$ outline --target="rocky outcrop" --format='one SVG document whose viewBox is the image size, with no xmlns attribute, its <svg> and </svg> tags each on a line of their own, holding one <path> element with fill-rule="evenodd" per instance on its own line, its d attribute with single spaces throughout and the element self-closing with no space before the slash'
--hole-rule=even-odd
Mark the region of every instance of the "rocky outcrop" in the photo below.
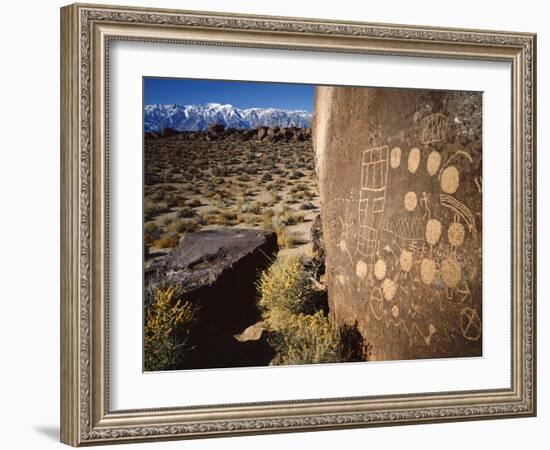
<svg viewBox="0 0 550 450">
<path fill-rule="evenodd" d="M 237 141 L 258 141 L 279 142 L 306 141 L 311 139 L 311 128 L 301 128 L 295 127 L 281 128 L 277 126 L 272 128 L 266 127 L 245 130 L 233 128 L 226 128 L 220 124 L 211 124 L 207 131 L 179 131 L 171 129 L 165 129 L 162 133 L 154 132 L 146 132 L 144 136 L 148 139 L 160 139 L 165 138 L 188 141 L 189 140 L 212 141 L 226 140 Z"/>
<path fill-rule="evenodd" d="M 321 195 L 323 240 L 325 248 L 330 313 L 339 325 L 355 323 L 370 347 L 372 360 L 390 360 L 481 355 L 482 343 L 481 325 L 482 297 L 481 262 L 482 201 L 481 192 L 482 157 L 481 138 L 481 93 L 470 92 L 336 87 L 318 87 L 316 92 L 313 142 Z"/>
<path fill-rule="evenodd" d="M 256 281 L 259 274 L 268 266 L 278 250 L 275 233 L 256 230 L 228 229 L 222 229 L 201 231 L 193 233 L 182 239 L 178 246 L 161 261 L 146 271 L 146 285 L 160 288 L 170 286 L 178 287 L 181 298 L 198 304 L 200 308 L 199 319 L 192 340 L 198 350 L 193 361 L 186 364 L 186 368 L 232 367 L 236 366 L 268 364 L 272 356 L 264 341 L 240 343 L 233 336 L 259 320 L 259 312 L 256 306 Z"/>
</svg>

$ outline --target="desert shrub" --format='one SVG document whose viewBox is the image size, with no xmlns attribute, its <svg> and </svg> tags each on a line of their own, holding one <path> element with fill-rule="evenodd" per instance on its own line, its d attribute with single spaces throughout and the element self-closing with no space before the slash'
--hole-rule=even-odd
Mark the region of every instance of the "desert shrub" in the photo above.
<svg viewBox="0 0 550 450">
<path fill-rule="evenodd" d="M 289 226 L 297 224 L 303 222 L 305 218 L 305 214 L 301 212 L 294 214 L 293 210 L 289 209 L 284 209 L 277 219 L 278 223 L 285 226 Z"/>
<path fill-rule="evenodd" d="M 303 203 L 300 207 L 300 209 L 305 210 L 312 210 L 316 208 L 311 202 L 305 202 L 307 203 Z"/>
<path fill-rule="evenodd" d="M 173 287 L 164 290 L 156 289 L 154 300 L 147 310 L 144 329 L 144 365 L 146 371 L 151 371 L 173 369 L 190 355 L 192 349 L 188 344 L 191 331 L 198 315 L 198 308 L 189 302 L 175 301 L 176 291 Z"/>
<path fill-rule="evenodd" d="M 179 239 L 177 235 L 171 233 L 165 235 L 154 241 L 153 245 L 158 248 L 173 248 L 177 246 L 179 242 Z"/>
<path fill-rule="evenodd" d="M 310 264 L 306 264 L 296 257 L 277 258 L 277 260 L 260 276 L 257 286 L 259 297 L 258 303 L 265 325 L 270 332 L 270 343 L 277 353 L 271 364 L 305 364 L 343 361 L 344 349 L 340 333 L 325 314 L 326 306 L 326 293 L 321 293 L 315 289 L 312 281 L 313 275 Z"/>
<path fill-rule="evenodd" d="M 269 173 L 267 172 L 263 174 L 260 180 L 262 182 L 268 182 L 272 180 L 273 178 L 273 176 Z"/>
<path fill-rule="evenodd" d="M 170 231 L 182 234 L 183 233 L 191 233 L 197 230 L 199 226 L 198 221 L 193 219 L 183 219 L 174 218 L 170 222 L 166 224 L 167 229 Z"/>
<path fill-rule="evenodd" d="M 166 193 L 164 189 L 158 189 L 158 190 L 151 194 L 150 197 L 151 200 L 157 202 L 164 200 Z"/>
<path fill-rule="evenodd" d="M 195 216 L 196 214 L 196 212 L 194 210 L 187 206 L 185 206 L 178 211 L 177 216 L 180 218 L 190 218 Z"/>
<path fill-rule="evenodd" d="M 144 208 L 144 216 L 145 220 L 150 220 L 157 216 L 161 214 L 169 211 L 167 204 L 163 202 L 163 203 L 150 204 L 146 204 Z"/>
<path fill-rule="evenodd" d="M 288 319 L 293 315 L 310 312 L 314 309 L 311 301 L 314 296 L 310 275 L 306 270 L 302 262 L 297 257 L 289 257 L 285 258 L 279 258 L 265 271 L 261 275 L 257 285 L 259 296 L 259 305 L 263 318 L 268 324 L 270 328 L 276 331 L 284 327 Z"/>
<path fill-rule="evenodd" d="M 277 235 L 277 242 L 279 247 L 284 248 L 292 248 L 296 246 L 300 242 L 296 233 L 288 231 L 284 226 L 275 226 L 274 229 Z"/>
<path fill-rule="evenodd" d="M 255 214 L 259 214 L 261 209 L 261 206 L 259 202 L 253 202 L 246 204 L 241 207 L 242 212 L 247 213 Z"/>
<path fill-rule="evenodd" d="M 291 365 L 342 362 L 341 345 L 338 332 L 321 310 L 312 315 L 299 314 L 290 316 L 284 327 L 280 329 L 276 338 L 271 341 L 278 353 L 271 364 Z"/>
<path fill-rule="evenodd" d="M 160 227 L 155 223 L 153 222 L 149 222 L 145 224 L 144 231 L 144 244 L 146 245 L 150 245 L 161 236 L 161 231 Z"/>
</svg>

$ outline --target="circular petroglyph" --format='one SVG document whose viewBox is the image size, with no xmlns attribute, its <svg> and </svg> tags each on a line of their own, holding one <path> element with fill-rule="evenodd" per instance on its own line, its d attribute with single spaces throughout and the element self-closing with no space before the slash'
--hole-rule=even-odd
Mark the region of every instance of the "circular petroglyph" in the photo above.
<svg viewBox="0 0 550 450">
<path fill-rule="evenodd" d="M 455 258 L 451 257 L 443 260 L 441 267 L 441 277 L 443 281 L 448 287 L 453 288 L 457 287 L 461 280 L 461 266 Z"/>
<path fill-rule="evenodd" d="M 417 196 L 415 192 L 410 191 L 405 194 L 404 201 L 404 205 L 407 211 L 412 211 L 416 208 L 418 201 Z"/>
<path fill-rule="evenodd" d="M 451 245 L 457 247 L 461 246 L 463 244 L 465 236 L 465 230 L 463 225 L 459 222 L 453 222 L 448 229 L 448 239 Z"/>
<path fill-rule="evenodd" d="M 442 171 L 441 178 L 441 187 L 442 191 L 448 194 L 453 194 L 457 191 L 459 184 L 459 173 L 458 169 L 454 166 L 449 166 Z"/>
<path fill-rule="evenodd" d="M 408 158 L 408 169 L 410 173 L 415 173 L 417 170 L 419 166 L 420 162 L 420 150 L 415 147 L 410 150 Z"/>
<path fill-rule="evenodd" d="M 367 263 L 361 260 L 359 260 L 356 265 L 356 275 L 360 278 L 362 279 L 366 277 L 368 269 Z"/>
<path fill-rule="evenodd" d="M 425 235 L 427 243 L 430 245 L 435 245 L 439 240 L 441 235 L 442 229 L 442 225 L 440 221 L 436 219 L 431 219 L 427 222 Z"/>
<path fill-rule="evenodd" d="M 384 298 L 388 301 L 391 301 L 395 295 L 397 290 L 397 286 L 393 280 L 386 278 L 382 283 L 382 290 Z"/>
<path fill-rule="evenodd" d="M 441 155 L 440 153 L 436 151 L 432 151 L 429 155 L 427 159 L 427 170 L 430 176 L 436 175 L 435 174 L 439 169 L 441 162 Z"/>
<path fill-rule="evenodd" d="M 399 307 L 397 305 L 393 305 L 391 310 L 392 314 L 393 317 L 396 318 L 399 316 Z"/>
<path fill-rule="evenodd" d="M 472 341 L 477 341 L 481 336 L 482 327 L 481 324 L 481 320 L 476 310 L 470 307 L 466 307 L 461 311 L 460 318 L 460 324 L 462 333 L 465 338 Z"/>
<path fill-rule="evenodd" d="M 370 297 L 370 307 L 372 312 L 374 316 L 377 320 L 381 320 L 383 316 L 384 311 L 383 298 L 380 288 L 374 287 L 371 292 Z"/>
<path fill-rule="evenodd" d="M 421 263 L 420 271 L 421 279 L 424 284 L 430 285 L 433 281 L 435 277 L 436 271 L 436 266 L 434 261 L 428 258 L 424 258 Z"/>
<path fill-rule="evenodd" d="M 401 149 L 398 147 L 396 147 L 391 150 L 390 157 L 390 165 L 392 169 L 396 169 L 400 166 L 401 158 Z"/>
<path fill-rule="evenodd" d="M 374 271 L 375 276 L 378 280 L 382 280 L 385 278 L 386 272 L 386 264 L 384 260 L 382 259 L 378 259 L 376 263 L 375 262 Z"/>
<path fill-rule="evenodd" d="M 400 265 L 403 271 L 408 272 L 412 269 L 413 261 L 413 253 L 407 250 L 402 250 L 401 254 L 399 259 Z"/>
</svg>

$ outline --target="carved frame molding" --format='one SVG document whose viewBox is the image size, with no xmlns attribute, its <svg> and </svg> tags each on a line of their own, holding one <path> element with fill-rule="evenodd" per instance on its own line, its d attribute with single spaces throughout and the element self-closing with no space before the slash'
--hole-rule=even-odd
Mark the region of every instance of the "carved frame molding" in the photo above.
<svg viewBox="0 0 550 450">
<path fill-rule="evenodd" d="M 61 117 L 62 223 L 61 309 L 61 440 L 73 446 L 133 441 L 317 430 L 337 428 L 526 416 L 536 415 L 536 343 L 535 332 L 536 240 L 535 131 L 536 38 L 534 34 L 376 24 L 353 22 L 343 23 L 319 20 L 74 4 L 61 9 Z M 108 194 L 108 119 L 107 102 L 109 42 L 123 40 L 316 51 L 507 61 L 512 65 L 512 147 L 513 169 L 512 179 L 513 211 L 512 355 L 511 359 L 512 385 L 509 389 L 314 400 L 131 411 L 110 411 L 108 394 L 108 301 L 107 297 L 108 275 Z"/>
</svg>

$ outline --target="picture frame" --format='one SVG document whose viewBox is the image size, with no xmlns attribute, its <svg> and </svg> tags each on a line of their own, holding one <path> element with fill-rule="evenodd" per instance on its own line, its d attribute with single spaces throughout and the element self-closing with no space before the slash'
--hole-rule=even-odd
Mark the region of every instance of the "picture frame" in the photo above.
<svg viewBox="0 0 550 450">
<path fill-rule="evenodd" d="M 439 28 L 235 14 L 76 4 L 61 8 L 61 441 L 72 446 L 286 432 L 310 431 L 360 427 L 535 416 L 536 409 L 536 35 L 529 33 Z M 109 234 L 109 157 L 109 81 L 110 45 L 115 41 L 146 42 L 167 45 L 177 44 L 329 53 L 475 61 L 509 62 L 511 69 L 511 119 L 502 128 L 511 127 L 511 219 L 510 386 L 506 388 L 326 398 L 322 399 L 296 399 L 211 405 L 114 410 L 110 405 L 109 286 L 112 281 L 109 266 L 110 249 Z"/>
</svg>

